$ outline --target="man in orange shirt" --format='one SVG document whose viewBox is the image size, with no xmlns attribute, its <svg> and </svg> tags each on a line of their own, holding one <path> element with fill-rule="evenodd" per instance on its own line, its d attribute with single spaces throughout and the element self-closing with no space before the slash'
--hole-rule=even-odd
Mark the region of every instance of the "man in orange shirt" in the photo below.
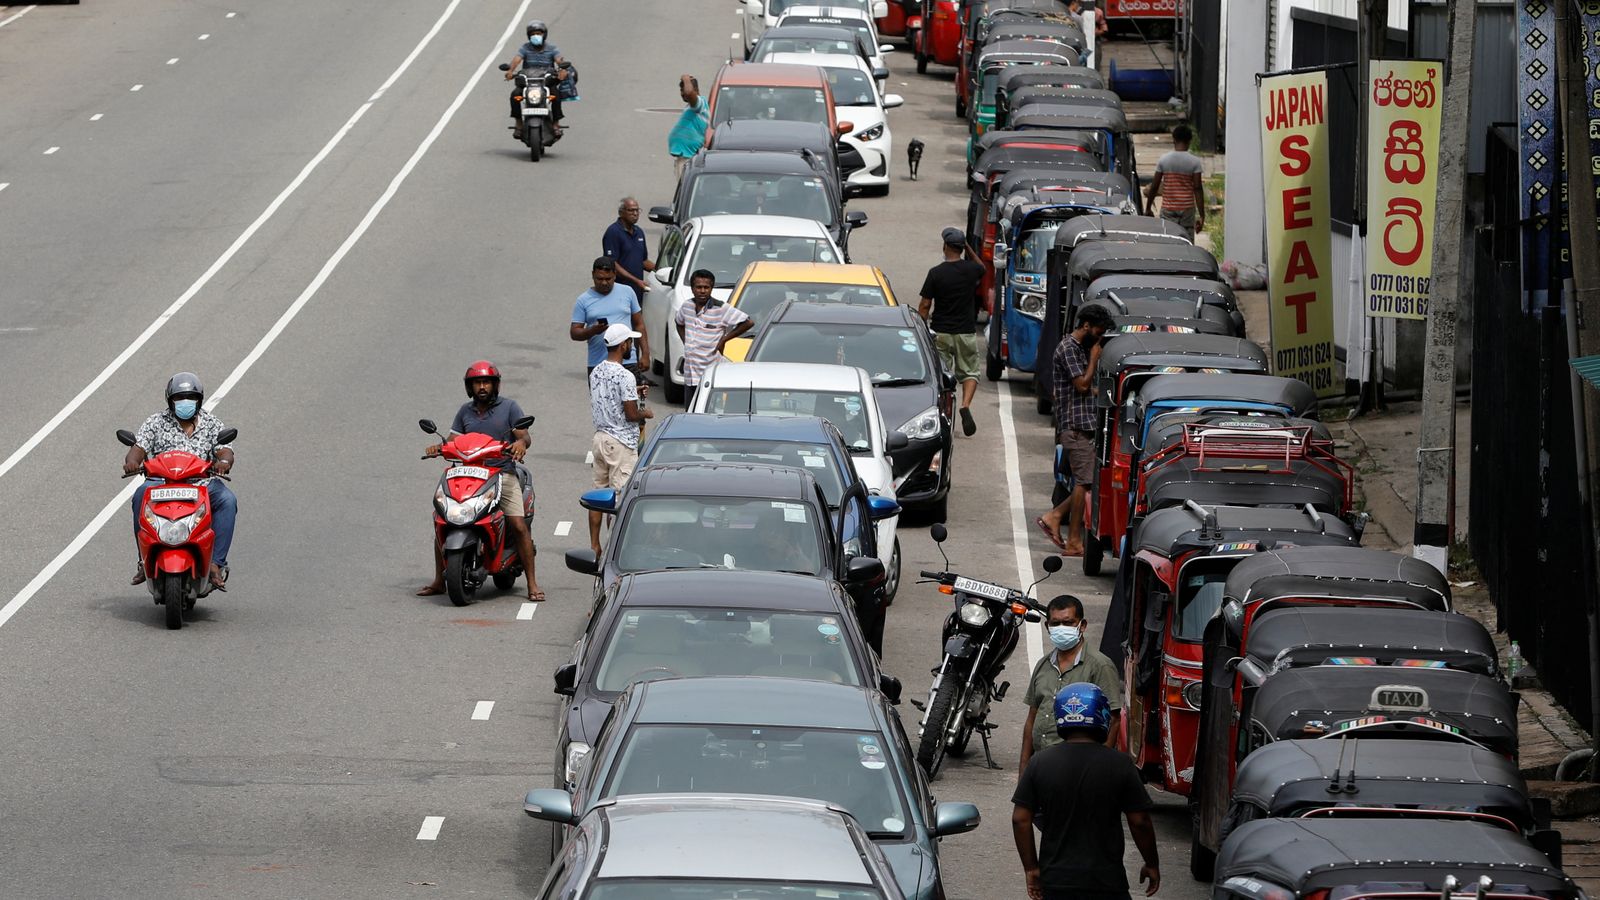
<svg viewBox="0 0 1600 900">
<path fill-rule="evenodd" d="M 1205 210 L 1202 180 L 1203 164 L 1199 158 L 1188 151 L 1193 133 L 1187 124 L 1179 124 L 1172 131 L 1174 148 L 1158 160 L 1154 176 L 1147 191 L 1147 206 L 1153 203 L 1157 197 L 1161 198 L 1160 218 L 1179 224 L 1193 241 L 1196 229 L 1203 230 L 1205 226 Z"/>
</svg>

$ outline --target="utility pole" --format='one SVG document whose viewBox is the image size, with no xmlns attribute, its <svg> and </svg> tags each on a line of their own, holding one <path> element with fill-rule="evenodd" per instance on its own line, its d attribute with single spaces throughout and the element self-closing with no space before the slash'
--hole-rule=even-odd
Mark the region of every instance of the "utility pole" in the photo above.
<svg viewBox="0 0 1600 900">
<path fill-rule="evenodd" d="M 1454 516 L 1455 411 L 1454 406 L 1458 300 L 1463 286 L 1464 198 L 1477 1 L 1451 3 L 1449 12 L 1450 48 L 1442 106 L 1432 270 L 1428 297 L 1418 469 L 1418 489 L 1413 541 L 1414 555 L 1447 573 Z"/>
</svg>

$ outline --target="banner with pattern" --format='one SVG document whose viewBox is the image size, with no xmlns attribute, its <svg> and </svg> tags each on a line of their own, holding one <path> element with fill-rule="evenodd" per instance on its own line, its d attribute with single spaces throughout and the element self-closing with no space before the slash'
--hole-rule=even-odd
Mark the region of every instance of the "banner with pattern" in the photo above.
<svg viewBox="0 0 1600 900">
<path fill-rule="evenodd" d="M 1556 48 L 1554 0 L 1517 0 L 1518 75 L 1518 118 L 1520 161 L 1520 191 L 1522 231 L 1522 304 L 1525 311 L 1538 312 L 1560 299 L 1549 294 L 1552 281 L 1551 263 L 1557 240 L 1556 204 L 1559 200 L 1559 170 L 1562 156 L 1557 143 L 1559 137 L 1555 55 Z"/>
</svg>

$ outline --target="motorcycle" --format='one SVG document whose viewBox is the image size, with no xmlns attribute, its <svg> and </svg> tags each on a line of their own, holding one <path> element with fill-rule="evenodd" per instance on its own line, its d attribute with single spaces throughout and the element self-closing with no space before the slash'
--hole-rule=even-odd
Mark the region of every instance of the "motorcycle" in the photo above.
<svg viewBox="0 0 1600 900">
<path fill-rule="evenodd" d="M 559 139 L 554 127 L 554 105 L 559 77 L 554 69 L 535 69 L 531 78 L 528 73 L 519 72 L 512 81 L 519 92 L 512 97 L 520 104 L 520 113 L 523 125 L 521 140 L 529 147 L 531 161 L 540 161 L 546 148 L 554 144 Z M 509 72 L 509 64 L 501 64 L 498 69 Z"/>
<path fill-rule="evenodd" d="M 504 457 L 511 444 L 480 433 L 467 433 L 442 441 L 438 455 L 454 463 L 444 471 L 433 499 L 436 536 L 444 555 L 444 581 L 448 597 L 455 606 L 469 606 L 478 588 L 489 578 L 500 590 L 508 590 L 524 571 L 514 542 L 508 539 L 510 531 L 500 507 L 500 469 L 477 464 L 473 461 Z M 515 472 L 522 482 L 525 520 L 531 526 L 536 503 L 528 470 L 517 464 Z M 421 419 L 418 426 L 429 435 L 439 434 L 434 421 Z M 535 417 L 529 416 L 514 421 L 513 428 L 521 430 L 532 426 Z"/>
<path fill-rule="evenodd" d="M 124 479 L 139 474 L 164 482 L 145 491 L 135 535 L 148 587 L 156 604 L 165 606 L 165 623 L 169 630 L 182 629 L 185 614 L 192 610 L 196 602 L 213 591 L 210 575 L 214 537 L 209 489 L 203 480 L 214 477 L 232 480 L 212 470 L 212 462 L 182 450 L 170 450 L 146 459 L 138 472 L 123 474 Z M 231 443 L 238 436 L 237 428 L 225 428 L 216 439 L 219 445 Z M 130 448 L 136 443 L 133 431 L 117 430 L 117 440 Z"/>
<path fill-rule="evenodd" d="M 1022 623 L 1042 621 L 1045 609 L 1030 596 L 1032 588 L 1063 567 L 1059 556 L 1049 556 L 1042 562 L 1046 575 L 1024 591 L 969 578 L 952 572 L 921 571 L 921 577 L 939 585 L 940 592 L 954 597 L 955 607 L 943 626 L 944 656 L 934 675 L 926 705 L 912 701 L 925 712 L 919 728 L 916 760 L 932 779 L 948 754 L 963 756 L 974 732 L 980 734 L 988 767 L 998 769 L 989 748 L 989 734 L 996 726 L 987 720 L 991 703 L 1002 701 L 1011 683 L 995 683 L 1017 645 Z M 948 535 L 943 524 L 934 524 L 929 533 L 940 546 Z"/>
</svg>

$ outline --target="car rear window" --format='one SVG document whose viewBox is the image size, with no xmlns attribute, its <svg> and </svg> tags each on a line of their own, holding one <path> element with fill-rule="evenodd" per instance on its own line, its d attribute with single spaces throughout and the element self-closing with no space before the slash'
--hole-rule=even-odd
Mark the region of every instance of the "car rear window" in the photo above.
<svg viewBox="0 0 1600 900">
<path fill-rule="evenodd" d="M 842 630 L 847 626 L 838 615 L 815 612 L 781 612 L 713 607 L 675 608 L 642 607 L 623 612 L 607 641 L 595 685 L 597 690 L 616 693 L 636 681 L 679 676 L 764 676 L 798 678 L 858 686 L 858 665 Z"/>
<path fill-rule="evenodd" d="M 745 86 L 722 86 L 717 96 L 712 127 L 736 119 L 796 121 L 829 124 L 825 95 L 822 89 L 809 87 Z"/>
</svg>

